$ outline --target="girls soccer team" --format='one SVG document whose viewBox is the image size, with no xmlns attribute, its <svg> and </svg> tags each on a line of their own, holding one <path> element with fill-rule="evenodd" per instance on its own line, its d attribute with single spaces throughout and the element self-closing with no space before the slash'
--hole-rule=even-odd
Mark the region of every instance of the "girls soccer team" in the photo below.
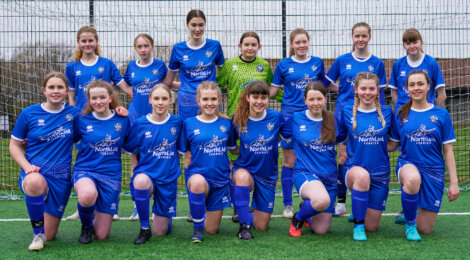
<svg viewBox="0 0 470 260">
<path fill-rule="evenodd" d="M 278 170 L 278 140 L 282 139 L 284 159 L 281 176 L 284 199 L 284 217 L 291 217 L 290 236 L 301 236 L 302 226 L 308 226 L 317 234 L 328 232 L 333 214 L 344 214 L 346 187 L 350 189 L 354 224 L 353 240 L 367 241 L 366 231 L 376 231 L 387 201 L 390 170 L 388 152 L 402 147 L 396 169 L 402 192 L 402 203 L 408 241 L 421 241 L 419 233 L 430 233 L 440 208 L 444 187 L 446 164 L 450 174 L 449 201 L 457 199 L 459 194 L 452 143 L 455 137 L 449 112 L 433 104 L 442 105 L 445 99 L 444 82 L 439 66 L 434 59 L 422 51 L 422 38 L 416 29 L 408 29 L 403 36 L 403 45 L 408 55 L 394 62 L 390 84 L 396 111 L 384 105 L 383 88 L 386 84 L 384 63 L 367 50 L 372 31 L 367 23 L 358 23 L 352 28 L 353 51 L 337 58 L 326 75 L 322 59 L 308 54 L 310 36 L 305 29 L 294 29 L 290 35 L 291 57 L 281 60 L 273 75 L 268 63 L 255 55 L 262 45 L 256 32 L 245 32 L 240 40 L 241 55 L 225 62 L 220 43 L 203 37 L 207 19 L 201 10 L 190 10 L 186 21 L 190 40 L 174 45 L 168 71 L 163 61 L 152 58 L 153 40 L 148 34 L 139 34 L 133 42 L 140 59 L 130 63 L 123 78 L 112 61 L 101 57 L 96 29 L 84 26 L 77 33 L 77 49 L 73 61 L 67 65 L 65 74 L 51 73 L 45 76 L 42 89 L 47 102 L 27 107 L 21 112 L 12 134 L 9 153 L 21 167 L 19 186 L 23 191 L 34 234 L 29 250 L 42 250 L 45 241 L 54 239 L 73 184 L 78 196 L 77 208 L 82 225 L 79 243 L 91 243 L 93 233 L 96 239 L 105 239 L 110 231 L 113 215 L 117 213 L 121 183 L 121 149 L 132 153 L 131 191 L 142 226 L 134 244 L 143 244 L 151 237 L 149 212 L 150 195 L 154 198 L 152 210 L 154 235 L 161 236 L 167 234 L 176 211 L 177 178 L 181 173 L 178 154 L 185 156 L 185 177 L 194 229 L 191 242 L 203 242 L 204 229 L 212 235 L 218 232 L 223 211 L 232 201 L 239 215 L 240 228 L 237 237 L 246 240 L 253 239 L 251 228 L 266 230 L 273 210 Z M 228 107 L 232 120 L 220 113 L 221 92 L 216 80 L 216 66 L 222 66 L 217 81 L 222 87 L 228 85 L 230 100 Z M 134 98 L 129 106 L 129 117 L 114 93 L 110 81 Z M 334 114 L 326 110 L 326 88 L 339 93 Z M 269 98 L 274 96 L 283 87 L 281 112 L 267 109 Z M 170 87 L 178 88 L 178 116 L 168 113 L 172 99 Z M 292 188 L 294 184 L 303 200 L 299 211 L 294 214 L 292 204 Z M 72 147 L 76 141 L 78 150 L 76 162 L 71 173 Z M 231 167 L 227 152 L 239 155 Z M 249 212 L 251 190 L 254 213 Z M 173 82 L 178 71 L 181 84 Z M 338 167 L 336 160 L 336 143 L 339 151 Z M 24 154 L 21 147 L 26 139 L 27 143 Z M 338 204 L 335 212 L 334 202 L 338 193 Z M 234 187 L 231 193 L 229 186 L 232 177 Z M 67 94 L 71 105 L 64 103 Z"/>
</svg>

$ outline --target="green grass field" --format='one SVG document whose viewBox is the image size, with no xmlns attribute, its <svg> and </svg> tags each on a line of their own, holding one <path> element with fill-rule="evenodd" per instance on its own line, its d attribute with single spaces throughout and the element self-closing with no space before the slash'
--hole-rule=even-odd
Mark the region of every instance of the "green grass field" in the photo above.
<svg viewBox="0 0 470 260">
<path fill-rule="evenodd" d="M 262 232 L 253 231 L 255 239 L 250 241 L 241 241 L 235 237 L 239 225 L 232 223 L 230 219 L 223 219 L 219 233 L 215 235 L 205 235 L 205 241 L 199 245 L 188 242 L 192 232 L 192 224 L 183 219 L 174 219 L 171 233 L 165 237 L 153 237 L 145 245 L 135 246 L 133 240 L 139 231 L 139 222 L 124 220 L 113 222 L 111 233 L 108 239 L 103 241 L 94 241 L 88 245 L 82 245 L 77 242 L 80 230 L 80 221 L 63 221 L 56 240 L 47 243 L 46 248 L 40 252 L 30 252 L 26 249 L 32 238 L 32 231 L 30 223 L 25 221 L 0 222 L 1 235 L 0 239 L 1 259 L 24 259 L 29 257 L 49 259 L 83 259 L 92 257 L 96 259 L 135 259 L 155 257 L 165 259 L 208 259 L 230 259 L 234 258 L 243 259 L 275 258 L 280 259 L 310 259 L 314 258 L 327 259 L 336 259 L 341 258 L 358 259 L 468 259 L 468 246 L 470 242 L 470 223 L 468 215 L 442 215 L 438 217 L 433 233 L 422 236 L 423 240 L 419 243 L 406 241 L 404 233 L 404 226 L 394 224 L 394 216 L 383 216 L 379 232 L 367 234 L 369 242 L 356 242 L 352 240 L 352 224 L 347 222 L 345 217 L 334 218 L 329 233 L 325 235 L 315 235 L 305 228 L 301 238 L 291 238 L 288 234 L 289 220 L 281 218 L 272 218 L 268 231 Z M 0 200 L 0 219 L 28 218 L 24 200 Z M 468 202 L 470 198 L 470 191 L 462 191 L 460 197 L 457 201 L 450 203 L 444 199 L 441 213 L 468 211 Z M 390 194 L 386 213 L 396 213 L 401 209 L 400 194 Z M 132 207 L 130 197 L 124 196 L 121 200 L 119 214 L 122 218 L 131 215 Z M 178 216 L 186 216 L 188 212 L 187 198 L 181 196 L 178 200 Z M 282 198 L 277 196 L 274 215 L 282 214 Z M 76 198 L 71 198 L 65 215 L 71 214 L 76 208 Z M 230 216 L 232 208 L 227 208 L 224 215 Z M 294 205 L 298 205 L 299 197 L 294 195 Z M 348 213 L 351 205 L 348 203 Z"/>
</svg>

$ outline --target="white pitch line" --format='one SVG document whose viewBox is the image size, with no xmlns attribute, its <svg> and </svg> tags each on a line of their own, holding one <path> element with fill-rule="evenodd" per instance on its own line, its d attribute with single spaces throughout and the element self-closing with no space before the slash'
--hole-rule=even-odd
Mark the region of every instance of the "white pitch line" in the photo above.
<svg viewBox="0 0 470 260">
<path fill-rule="evenodd" d="M 442 213 L 438 213 L 438 215 L 445 216 L 466 216 L 470 215 L 470 212 L 440 212 Z M 15 218 L 13 219 L 0 219 L 0 222 L 29 222 L 30 220 L 31 219 L 21 218 Z M 396 216 L 399 214 L 397 213 L 385 213 L 381 216 Z M 173 217 L 173 219 L 179 220 L 183 219 L 187 219 L 187 216 L 180 216 L 178 217 Z M 272 215 L 271 218 L 281 218 L 284 216 L 280 215 Z M 129 221 L 131 219 L 124 217 L 120 217 L 119 220 Z M 225 215 L 221 218 L 228 219 L 232 217 L 228 215 Z M 347 215 L 341 216 L 339 217 L 346 217 L 350 215 L 348 213 Z M 62 219 L 62 221 L 67 221 L 64 219 Z"/>
</svg>

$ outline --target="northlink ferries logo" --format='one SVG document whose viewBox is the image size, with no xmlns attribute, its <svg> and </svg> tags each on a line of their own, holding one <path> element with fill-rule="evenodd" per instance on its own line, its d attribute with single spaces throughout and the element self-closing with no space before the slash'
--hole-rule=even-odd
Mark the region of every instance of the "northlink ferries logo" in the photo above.
<svg viewBox="0 0 470 260">
<path fill-rule="evenodd" d="M 419 129 L 416 130 L 411 132 L 411 134 L 405 133 L 406 137 L 409 138 L 411 142 L 415 142 L 417 144 L 431 144 L 432 142 L 436 142 L 436 139 L 433 137 L 429 135 L 436 130 L 436 128 L 428 129 L 426 129 L 426 125 L 422 124 L 421 124 Z"/>
<path fill-rule="evenodd" d="M 334 145 L 324 145 L 322 140 L 318 137 L 319 138 L 314 139 L 309 142 L 303 142 L 303 145 L 312 149 L 313 150 L 320 152 L 330 151 L 334 149 Z"/>
<path fill-rule="evenodd" d="M 209 156 L 213 156 L 222 155 L 227 152 L 226 151 L 226 146 L 221 146 L 227 139 L 228 138 L 219 139 L 218 135 L 213 135 L 213 138 L 208 142 L 203 145 L 200 145 L 198 149 L 203 150 L 204 153 L 209 154 Z"/>
<path fill-rule="evenodd" d="M 89 144 L 90 148 L 94 149 L 94 150 L 102 155 L 109 155 L 115 153 L 119 151 L 119 148 L 117 147 L 113 147 L 120 139 L 120 137 L 115 138 L 114 141 L 110 135 L 106 135 L 105 139 L 104 139 L 100 141 L 95 144 Z"/>
<path fill-rule="evenodd" d="M 211 66 L 212 62 L 208 63 L 210 64 L 203 65 L 205 64 L 201 61 L 200 60 L 197 66 L 190 69 L 186 69 L 185 72 L 191 75 L 191 77 L 198 78 L 204 78 L 210 75 L 211 75 L 212 71 L 209 69 L 207 69 Z"/>
<path fill-rule="evenodd" d="M 139 84 L 135 87 L 136 89 L 136 93 L 145 95 L 149 95 L 151 89 L 154 85 L 158 83 L 159 80 L 157 79 L 151 82 L 149 78 L 145 78 L 144 81 Z"/>
<path fill-rule="evenodd" d="M 250 143 L 248 144 L 244 144 L 244 147 L 250 151 L 256 154 L 266 154 L 273 149 L 273 145 L 267 145 L 270 141 L 274 139 L 274 135 L 266 139 L 265 139 L 264 135 L 260 134 L 258 138 Z"/>
<path fill-rule="evenodd" d="M 315 81 L 316 80 L 316 76 L 314 76 L 310 78 L 308 74 L 304 74 L 303 78 L 300 79 L 295 82 L 291 82 L 291 86 L 292 86 L 299 90 L 304 91 L 305 88 L 307 84 L 308 84 Z"/>
<path fill-rule="evenodd" d="M 170 143 L 169 144 L 168 139 L 164 138 L 163 138 L 162 142 L 158 145 L 153 148 L 148 149 L 147 151 L 148 153 L 152 153 L 153 156 L 158 158 L 159 159 L 170 159 L 175 154 L 174 151 L 170 151 L 171 147 L 175 146 L 176 140 Z"/>
<path fill-rule="evenodd" d="M 368 129 L 357 134 L 355 132 L 354 137 L 354 138 L 358 139 L 358 141 L 364 144 L 368 145 L 372 145 L 377 144 L 380 142 L 384 142 L 385 140 L 384 136 L 376 136 L 384 130 L 384 127 L 381 128 L 376 130 L 374 125 L 369 125 Z"/>
<path fill-rule="evenodd" d="M 82 91 L 86 94 L 87 89 L 90 83 L 96 80 L 99 80 L 103 78 L 97 78 L 94 76 L 92 76 L 90 80 L 87 82 L 83 84 L 81 84 L 77 87 L 82 90 L 84 90 Z"/>
<path fill-rule="evenodd" d="M 71 129 L 65 129 L 61 126 L 58 127 L 58 128 L 48 135 L 44 137 L 42 136 L 39 137 L 40 140 L 45 142 L 49 142 L 60 138 L 65 138 L 67 134 L 71 134 Z"/>
</svg>

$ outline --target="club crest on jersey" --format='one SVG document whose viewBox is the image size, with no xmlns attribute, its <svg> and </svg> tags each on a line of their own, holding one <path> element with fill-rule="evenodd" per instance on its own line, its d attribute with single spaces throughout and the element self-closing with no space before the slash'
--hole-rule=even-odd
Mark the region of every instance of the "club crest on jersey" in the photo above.
<svg viewBox="0 0 470 260">
<path fill-rule="evenodd" d="M 305 131 L 306 131 L 306 126 L 304 125 L 300 125 L 299 131 L 302 131 L 300 132 Z"/>
<path fill-rule="evenodd" d="M 172 127 L 170 128 L 170 132 L 174 137 L 177 133 L 177 131 L 176 127 Z"/>
<path fill-rule="evenodd" d="M 346 67 L 347 70 L 351 70 L 352 67 L 351 64 L 347 64 Z"/>
<path fill-rule="evenodd" d="M 71 121 L 75 118 L 74 117 L 73 115 L 69 113 L 69 115 L 68 113 L 65 117 L 66 120 L 70 122 Z"/>
<path fill-rule="evenodd" d="M 105 69 L 103 68 L 105 67 L 99 67 L 98 70 L 99 73 L 103 73 Z"/>
<path fill-rule="evenodd" d="M 290 73 L 294 73 L 294 68 L 289 68 L 288 71 Z"/>
<path fill-rule="evenodd" d="M 154 69 L 153 71 L 152 69 L 152 74 L 154 75 L 158 75 L 159 71 L 158 69 Z"/>
<path fill-rule="evenodd" d="M 257 68 L 257 69 L 259 72 L 263 72 L 264 71 L 264 67 L 262 65 L 258 65 Z"/>
<path fill-rule="evenodd" d="M 75 76 L 80 76 L 81 75 L 81 71 L 79 70 L 77 70 L 75 74 L 77 75 Z"/>
<path fill-rule="evenodd" d="M 146 131 L 145 134 L 145 138 L 151 138 L 152 136 L 151 132 L 150 131 Z"/>
<path fill-rule="evenodd" d="M 318 69 L 317 66 L 313 65 L 312 64 L 311 69 L 312 71 L 316 71 Z"/>
<path fill-rule="evenodd" d="M 238 66 L 237 65 L 233 65 L 232 68 L 234 70 L 238 70 Z"/>
<path fill-rule="evenodd" d="M 401 71 L 400 74 L 401 77 L 406 77 L 406 71 Z"/>
<path fill-rule="evenodd" d="M 118 132 L 120 132 L 122 128 L 122 124 L 121 123 L 117 123 L 114 125 L 114 129 Z"/>
<path fill-rule="evenodd" d="M 38 126 L 44 126 L 45 124 L 45 120 L 43 119 L 39 119 L 38 122 Z"/>
<path fill-rule="evenodd" d="M 189 59 L 187 55 L 184 55 L 183 57 L 183 61 L 188 61 Z"/>
<path fill-rule="evenodd" d="M 87 128 L 87 132 L 93 132 L 93 126 L 92 125 L 88 125 Z"/>
<path fill-rule="evenodd" d="M 205 56 L 208 58 L 212 57 L 213 54 L 212 51 L 208 50 L 207 52 L 206 50 Z"/>
<path fill-rule="evenodd" d="M 227 130 L 225 126 L 221 125 L 219 128 L 220 131 L 224 133 L 228 131 Z"/>
<path fill-rule="evenodd" d="M 436 123 L 439 121 L 438 117 L 435 115 L 431 115 L 430 118 L 431 122 Z"/>
<path fill-rule="evenodd" d="M 374 67 L 371 65 L 369 65 L 368 68 L 370 72 L 373 72 L 374 71 Z"/>
<path fill-rule="evenodd" d="M 274 124 L 270 122 L 270 123 L 267 124 L 266 127 L 268 131 L 272 131 L 274 128 Z"/>
</svg>

